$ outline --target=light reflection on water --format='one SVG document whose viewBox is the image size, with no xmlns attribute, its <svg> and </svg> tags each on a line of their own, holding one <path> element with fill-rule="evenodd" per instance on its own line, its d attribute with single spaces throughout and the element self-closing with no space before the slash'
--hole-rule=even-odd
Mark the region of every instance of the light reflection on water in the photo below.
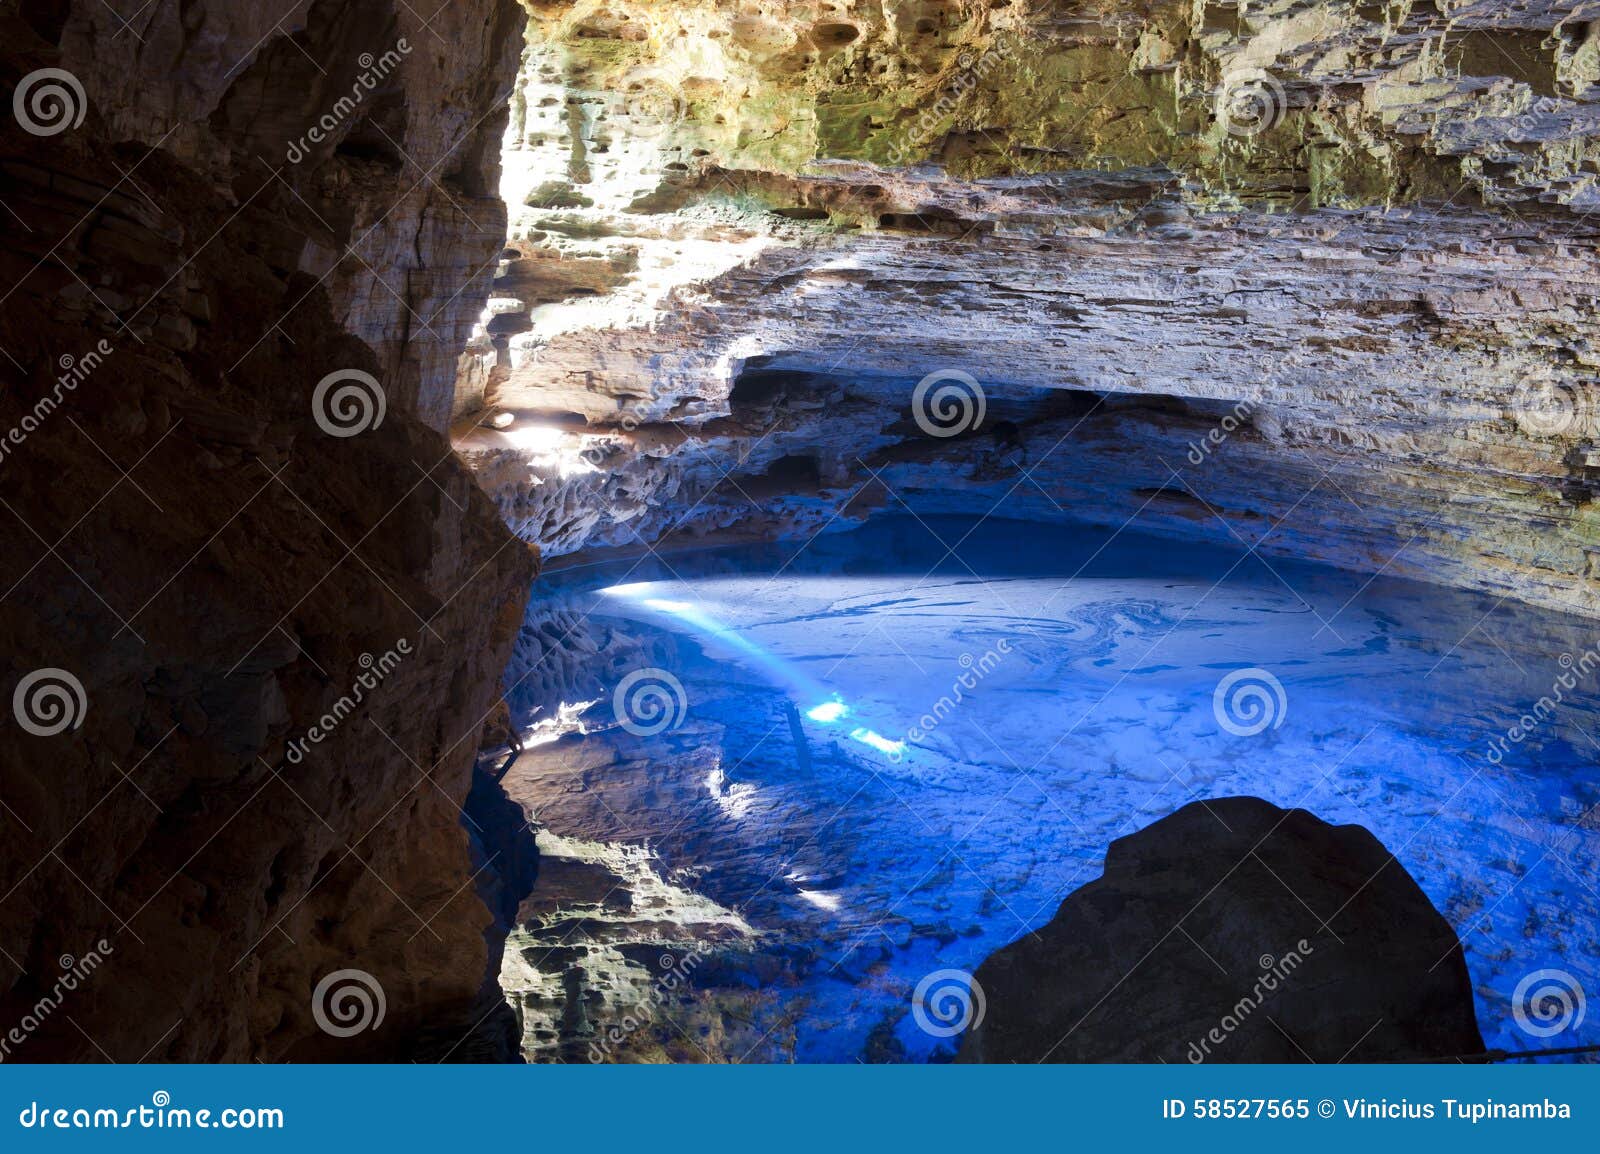
<svg viewBox="0 0 1600 1154">
<path fill-rule="evenodd" d="M 910 992 L 933 969 L 974 969 L 989 953 L 1049 918 L 1066 893 L 1097 876 L 1106 844 L 1197 798 L 1249 794 L 1373 829 L 1463 936 L 1486 1043 L 1512 1049 L 1600 1042 L 1600 1013 L 1561 1038 L 1530 1038 L 1514 1025 L 1510 1000 L 1520 978 L 1553 967 L 1600 991 L 1600 741 L 1593 676 L 1502 756 L 1493 744 L 1596 644 L 1600 626 L 1454 591 L 1254 558 L 1099 530 L 990 521 L 889 519 L 809 544 L 763 545 L 554 574 L 535 589 L 536 617 L 561 622 L 563 675 L 526 678 L 512 697 L 523 710 L 594 698 L 588 728 L 524 756 L 507 785 L 554 835 L 594 844 L 648 849 L 661 879 L 718 912 L 685 929 L 682 897 L 646 909 L 548 871 L 515 969 L 544 991 L 527 1004 L 552 1016 L 533 1055 L 553 1057 L 609 1020 L 603 1008 L 571 1024 L 572 945 L 603 942 L 619 967 L 635 948 L 715 938 L 718 962 L 695 971 L 703 1004 L 677 1024 L 656 1020 L 641 1030 L 668 1038 L 652 1056 L 820 1060 L 937 1058 L 952 1046 L 916 1028 Z M 681 681 L 688 710 L 669 731 L 643 739 L 612 726 L 612 692 L 628 673 L 648 665 Z M 1242 667 L 1266 670 L 1284 687 L 1279 723 L 1246 737 L 1220 724 L 1212 700 L 1219 681 Z M 585 982 L 605 967 L 589 951 Z"/>
</svg>

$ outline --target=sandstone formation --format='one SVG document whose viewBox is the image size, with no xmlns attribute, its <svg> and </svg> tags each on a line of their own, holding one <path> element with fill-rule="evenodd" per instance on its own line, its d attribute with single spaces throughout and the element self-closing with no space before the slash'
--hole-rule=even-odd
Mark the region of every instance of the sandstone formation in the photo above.
<svg viewBox="0 0 1600 1154">
<path fill-rule="evenodd" d="M 223 1061 L 512 1056 L 514 1035 L 491 976 L 499 955 L 494 921 L 473 887 L 493 861 L 472 861 L 465 804 L 480 730 L 491 709 L 535 567 L 440 437 L 462 327 L 481 310 L 486 287 L 474 270 L 500 243 L 493 184 L 515 6 L 472 0 L 433 18 L 446 52 L 403 3 L 148 5 L 123 28 L 104 4 L 27 3 L 0 16 L 6 93 L 43 69 L 65 69 L 81 87 L 62 120 L 6 118 L 0 133 L 6 224 L 0 425 L 9 430 L 0 476 L 8 545 L 0 569 L 6 710 L 0 738 L 0 1021 L 7 1060 Z M 326 147 L 291 167 L 281 151 L 399 35 L 415 46 Z M 363 970 L 386 1008 L 375 1029 L 339 1037 L 348 1003 L 316 1002 L 317 987 L 340 970 Z M 93 955 L 99 968 L 57 1002 L 58 980 Z M 318 384 L 335 372 L 356 394 L 319 394 Z"/>
<path fill-rule="evenodd" d="M 964 1038 L 959 1060 L 969 1062 L 1301 1062 L 1384 1061 L 1463 1056 L 1482 1052 L 1467 970 L 1456 934 L 1390 852 L 1362 826 L 1330 826 L 1303 810 L 1283 810 L 1255 797 L 1198 801 L 1109 846 L 1103 876 L 1071 894 L 1048 924 L 988 958 L 973 977 L 986 998 L 986 1011 Z"/>
<path fill-rule="evenodd" d="M 1595 39 L 1584 3 L 1352 3 L 1023 5 L 970 3 L 804 4 L 536 4 L 507 147 L 512 238 L 458 389 L 458 441 L 513 528 L 551 554 L 835 529 L 878 507 L 1102 520 L 1492 591 L 1563 609 L 1594 613 L 1595 355 Z M 950 414 L 957 436 L 935 436 L 916 422 L 915 385 L 930 374 L 966 373 L 985 393 L 986 424 Z"/>
</svg>

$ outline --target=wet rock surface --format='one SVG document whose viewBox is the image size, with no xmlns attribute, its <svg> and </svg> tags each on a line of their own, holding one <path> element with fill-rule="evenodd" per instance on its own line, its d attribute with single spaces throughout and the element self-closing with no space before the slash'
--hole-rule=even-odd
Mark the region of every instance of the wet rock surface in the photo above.
<svg viewBox="0 0 1600 1154">
<path fill-rule="evenodd" d="M 1304 810 L 1284 810 L 1256 797 L 1200 800 L 1109 846 L 1103 875 L 1070 895 L 1050 922 L 989 957 L 973 976 L 987 1001 L 986 1012 L 963 1039 L 960 1062 L 1293 1062 L 1402 1061 L 1482 1053 L 1466 966 L 1456 934 L 1395 857 L 1364 827 L 1329 825 Z"/>
</svg>

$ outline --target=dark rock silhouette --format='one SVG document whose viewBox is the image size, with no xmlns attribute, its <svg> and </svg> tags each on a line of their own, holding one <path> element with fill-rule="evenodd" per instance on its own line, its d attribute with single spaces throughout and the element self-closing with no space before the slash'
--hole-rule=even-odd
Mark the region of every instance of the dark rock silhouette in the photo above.
<svg viewBox="0 0 1600 1154">
<path fill-rule="evenodd" d="M 489 290 L 446 268 L 480 265 L 498 249 L 504 218 L 404 194 L 418 179 L 347 153 L 315 157 L 242 192 L 263 147 L 231 152 L 224 140 L 294 139 L 294 79 L 255 80 L 288 53 L 355 67 L 362 32 L 379 52 L 399 34 L 428 37 L 402 8 L 399 27 L 371 17 L 374 4 L 329 4 L 292 45 L 280 6 L 260 3 L 153 6 L 127 35 L 107 7 L 75 1 L 46 21 L 42 4 L 0 13 L 0 82 L 8 93 L 51 67 L 69 70 L 88 96 L 81 125 L 41 135 L 8 109 L 0 121 L 0 181 L 8 239 L 0 258 L 0 424 L 6 545 L 0 565 L 0 1019 L 5 1061 L 291 1061 L 515 1056 L 515 1025 L 493 986 L 503 936 L 472 883 L 481 879 L 463 816 L 482 724 L 492 710 L 536 567 L 533 553 L 510 536 L 439 430 L 449 403 L 459 309 L 468 328 Z M 424 168 L 452 149 L 467 188 L 493 182 L 497 136 L 521 22 L 515 4 L 483 0 L 443 14 L 483 33 L 451 54 L 415 53 L 386 89 L 386 130 Z M 366 428 L 334 429 L 316 402 L 321 381 L 367 381 Z M 360 1032 L 327 1015 L 343 988 L 372 1007 Z M 350 280 L 363 261 L 408 287 L 406 300 Z M 439 313 L 428 349 L 398 339 L 414 314 Z M 34 684 L 55 712 L 30 727 L 21 691 Z M 333 257 L 391 207 L 358 260 Z M 377 251 L 390 227 L 422 268 Z M 425 149 L 418 133 L 450 115 L 463 119 Z M 472 75 L 465 91 L 428 73 L 458 67 Z M 308 209 L 327 187 L 344 214 Z M 316 218 L 331 216 L 348 232 L 323 237 Z"/>
<path fill-rule="evenodd" d="M 1070 894 L 1048 925 L 992 955 L 976 972 L 987 1010 L 965 1037 L 957 1060 L 968 1062 L 1306 1062 L 1403 1060 L 1473 1054 L 1483 1051 L 1461 946 L 1453 930 L 1391 853 L 1363 826 L 1331 826 L 1303 809 L 1284 810 L 1258 798 L 1239 797 L 1196 802 L 1109 847 L 1103 876 Z"/>
</svg>

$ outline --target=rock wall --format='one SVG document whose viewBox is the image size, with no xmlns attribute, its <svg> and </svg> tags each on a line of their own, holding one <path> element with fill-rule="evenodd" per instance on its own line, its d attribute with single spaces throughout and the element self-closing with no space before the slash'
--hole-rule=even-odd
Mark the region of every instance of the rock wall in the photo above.
<svg viewBox="0 0 1600 1154">
<path fill-rule="evenodd" d="M 438 429 L 449 419 L 457 359 L 480 313 L 506 230 L 505 209 L 498 195 L 499 155 L 524 18 L 514 0 L 484 0 L 444 6 L 430 16 L 395 0 L 301 0 L 287 8 L 266 3 L 147 5 L 127 20 L 104 4 L 33 5 L 66 9 L 65 18 L 35 20 L 60 44 L 60 65 L 75 74 L 111 139 L 157 144 L 213 181 L 238 203 L 265 209 L 278 225 L 257 243 L 274 247 L 273 261 L 311 274 L 325 289 L 340 322 L 376 351 L 391 397 Z"/>
<path fill-rule="evenodd" d="M 526 175 L 513 195 L 512 246 L 472 368 L 471 417 L 456 434 L 510 524 L 552 554 L 821 530 L 882 506 L 1120 522 L 1481 589 L 1593 614 L 1596 332 L 1594 37 L 1582 4 L 1149 4 L 1135 14 L 1115 5 L 912 4 L 728 5 L 536 4 L 508 154 Z M 981 391 L 986 420 L 927 431 L 913 398 L 924 377 L 958 372 Z"/>
<path fill-rule="evenodd" d="M 66 114 L 38 102 L 0 126 L 5 215 L 1 509 L 9 528 L 0 581 L 5 711 L 0 733 L 0 1026 L 4 1060 L 248 1061 L 511 1056 L 516 1028 L 492 984 L 499 938 L 481 899 L 464 814 L 480 732 L 492 709 L 535 566 L 435 430 L 448 406 L 457 332 L 484 300 L 468 266 L 497 247 L 492 210 L 494 90 L 510 80 L 518 12 L 508 4 L 458 1 L 433 19 L 448 53 L 403 5 L 324 2 L 282 13 L 266 4 L 151 5 L 120 29 L 104 4 L 27 3 L 0 16 L 0 66 L 7 94 L 65 68 Z M 340 146 L 290 168 L 281 134 L 340 90 L 383 30 L 412 38 L 416 50 L 346 120 Z M 386 135 L 416 160 L 380 156 Z M 327 76 L 311 81 L 296 61 L 308 55 Z M 431 336 L 409 316 L 441 311 Z"/>
<path fill-rule="evenodd" d="M 1477 199 L 1583 205 L 1595 197 L 1593 87 L 1600 79 L 1593 6 L 1581 0 L 1406 0 L 1372 4 L 1335 0 L 1158 0 L 1134 6 L 1107 0 L 1023 4 L 1005 0 L 822 0 L 791 2 L 527 0 L 539 40 L 563 44 L 567 84 L 600 107 L 668 123 L 671 147 L 737 160 L 740 167 L 791 172 L 820 157 L 898 166 L 931 160 L 963 178 L 1161 163 L 1188 174 L 1208 197 L 1291 205 L 1358 205 L 1449 195 L 1465 182 Z"/>
</svg>

